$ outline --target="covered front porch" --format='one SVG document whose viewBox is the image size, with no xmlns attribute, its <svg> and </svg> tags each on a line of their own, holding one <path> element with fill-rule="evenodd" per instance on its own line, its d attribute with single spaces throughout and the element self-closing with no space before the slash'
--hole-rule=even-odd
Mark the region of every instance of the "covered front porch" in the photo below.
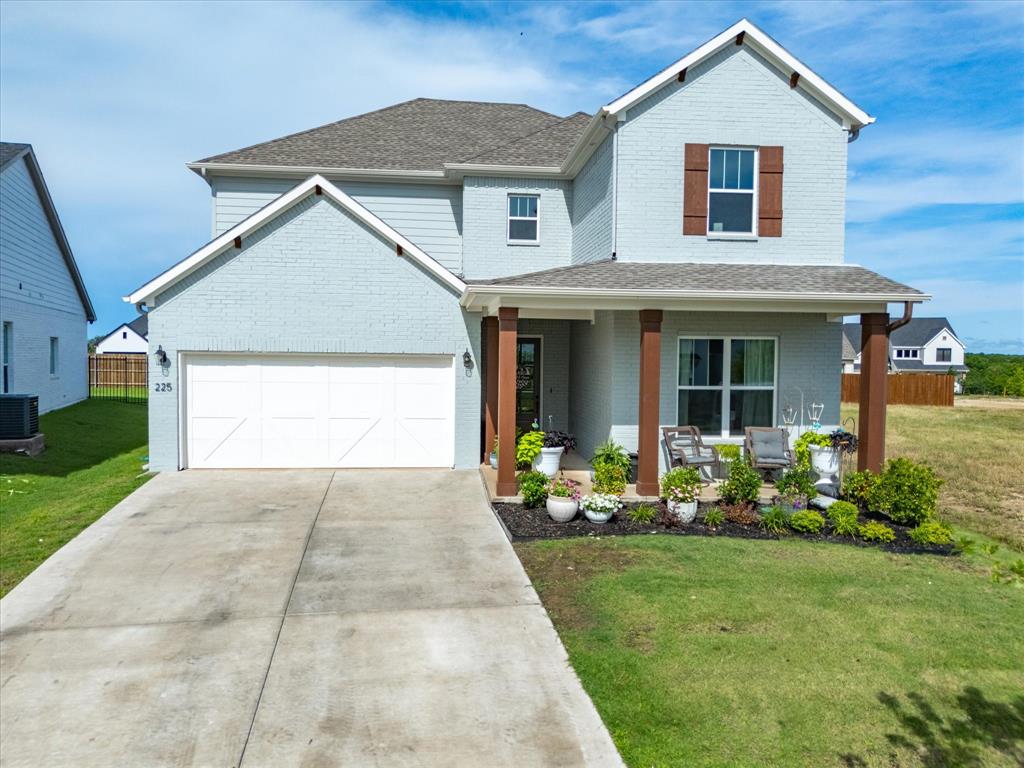
<svg viewBox="0 0 1024 768">
<path fill-rule="evenodd" d="M 567 475 L 589 486 L 589 459 L 598 444 L 610 438 L 637 454 L 636 482 L 626 492 L 636 499 L 657 497 L 659 472 L 665 467 L 660 428 L 680 424 L 699 424 L 709 443 L 741 441 L 746 426 L 783 426 L 783 409 L 817 404 L 822 427 L 838 427 L 842 317 L 857 313 L 864 328 L 859 467 L 879 470 L 883 461 L 889 319 L 888 302 L 923 300 L 925 295 L 857 267 L 800 267 L 796 273 L 778 265 L 651 264 L 604 262 L 470 285 L 462 302 L 466 308 L 483 314 L 483 407 L 480 451 L 485 481 L 495 499 L 518 496 L 515 461 L 516 433 L 536 422 L 542 430 L 565 430 L 577 435 L 578 449 L 563 460 Z M 498 454 L 496 471 L 486 465 L 494 445 Z M 729 286 L 721 289 L 690 288 L 689 284 Z"/>
</svg>

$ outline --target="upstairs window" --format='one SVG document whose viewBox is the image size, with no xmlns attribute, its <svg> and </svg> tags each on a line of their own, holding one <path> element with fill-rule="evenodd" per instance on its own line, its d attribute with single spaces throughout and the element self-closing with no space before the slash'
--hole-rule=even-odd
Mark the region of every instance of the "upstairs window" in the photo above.
<svg viewBox="0 0 1024 768">
<path fill-rule="evenodd" d="M 508 243 L 527 244 L 535 244 L 539 242 L 539 195 L 508 195 L 508 212 L 507 239 Z"/>
<path fill-rule="evenodd" d="M 899 348 L 895 350 L 895 359 L 919 359 L 919 349 L 915 348 Z"/>
<path fill-rule="evenodd" d="M 937 362 L 951 362 L 952 352 L 952 348 L 937 348 L 936 352 L 936 356 Z"/>
<path fill-rule="evenodd" d="M 127 333 L 128 332 L 124 331 L 122 333 L 122 339 L 125 340 L 127 339 Z"/>
<path fill-rule="evenodd" d="M 755 172 L 757 151 L 753 149 L 710 148 L 708 195 L 708 231 L 709 235 L 722 234 L 755 234 Z"/>
</svg>

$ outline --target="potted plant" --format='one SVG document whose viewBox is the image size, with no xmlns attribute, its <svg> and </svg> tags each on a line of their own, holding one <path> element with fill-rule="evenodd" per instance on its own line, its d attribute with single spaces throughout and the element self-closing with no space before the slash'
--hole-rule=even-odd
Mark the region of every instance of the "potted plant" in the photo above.
<svg viewBox="0 0 1024 768">
<path fill-rule="evenodd" d="M 548 495 L 546 501 L 547 512 L 553 521 L 560 522 L 569 522 L 574 518 L 578 510 L 580 495 L 577 481 L 561 477 L 552 480 L 548 487 Z"/>
<path fill-rule="evenodd" d="M 489 457 L 490 466 L 497 471 L 498 465 L 499 438 L 496 434 L 493 443 L 493 449 Z"/>
<path fill-rule="evenodd" d="M 631 469 L 631 459 L 625 447 L 609 439 L 597 447 L 591 461 L 593 468 L 591 475 L 593 480 L 598 469 L 603 466 L 612 466 L 621 468 L 624 478 L 629 478 Z"/>
<path fill-rule="evenodd" d="M 612 494 L 600 493 L 592 493 L 581 500 L 580 505 L 587 519 L 593 523 L 604 524 L 611 518 L 615 511 L 623 506 L 618 497 Z"/>
<path fill-rule="evenodd" d="M 544 433 L 539 431 L 532 431 L 524 433 L 518 440 L 516 447 L 516 462 L 517 468 L 529 468 L 540 454 L 544 443 Z"/>
<path fill-rule="evenodd" d="M 728 478 L 731 467 L 734 461 L 740 459 L 742 450 L 740 445 L 726 443 L 713 446 L 720 460 L 719 469 L 720 480 Z"/>
<path fill-rule="evenodd" d="M 698 470 L 692 467 L 676 467 L 662 475 L 660 486 L 662 498 L 666 500 L 669 511 L 685 523 L 691 522 L 696 518 L 697 502 L 701 486 L 701 479 Z"/>
<path fill-rule="evenodd" d="M 543 472 L 553 478 L 558 471 L 563 453 L 573 450 L 576 444 L 576 438 L 569 433 L 560 431 L 548 431 L 543 433 L 542 445 L 539 452 L 532 461 L 534 470 Z"/>
<path fill-rule="evenodd" d="M 597 464 L 593 474 L 593 491 L 600 494 L 609 494 L 615 496 L 620 496 L 624 494 L 627 486 L 625 473 L 621 465 L 611 464 Z"/>
</svg>

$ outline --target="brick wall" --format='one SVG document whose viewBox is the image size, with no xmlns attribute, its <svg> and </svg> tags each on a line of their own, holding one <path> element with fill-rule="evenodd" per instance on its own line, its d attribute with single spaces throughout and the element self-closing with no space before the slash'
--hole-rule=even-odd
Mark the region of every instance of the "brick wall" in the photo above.
<svg viewBox="0 0 1024 768">
<path fill-rule="evenodd" d="M 573 235 L 572 250 L 572 263 L 584 263 L 611 258 L 613 249 L 612 236 L 613 164 L 614 137 L 609 135 L 592 155 L 573 181 L 572 214 Z"/>
</svg>

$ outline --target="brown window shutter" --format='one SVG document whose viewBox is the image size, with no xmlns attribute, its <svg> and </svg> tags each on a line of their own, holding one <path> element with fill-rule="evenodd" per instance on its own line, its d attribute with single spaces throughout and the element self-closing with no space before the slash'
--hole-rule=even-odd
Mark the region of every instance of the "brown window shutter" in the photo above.
<svg viewBox="0 0 1024 768">
<path fill-rule="evenodd" d="M 707 201 L 708 192 L 709 144 L 696 144 L 686 143 L 685 148 L 684 181 L 684 210 L 683 235 L 706 235 L 708 210 Z"/>
<path fill-rule="evenodd" d="M 758 236 L 763 237 L 781 237 L 783 210 L 782 202 L 783 188 L 783 146 L 761 146 L 759 150 L 759 177 Z"/>
</svg>

